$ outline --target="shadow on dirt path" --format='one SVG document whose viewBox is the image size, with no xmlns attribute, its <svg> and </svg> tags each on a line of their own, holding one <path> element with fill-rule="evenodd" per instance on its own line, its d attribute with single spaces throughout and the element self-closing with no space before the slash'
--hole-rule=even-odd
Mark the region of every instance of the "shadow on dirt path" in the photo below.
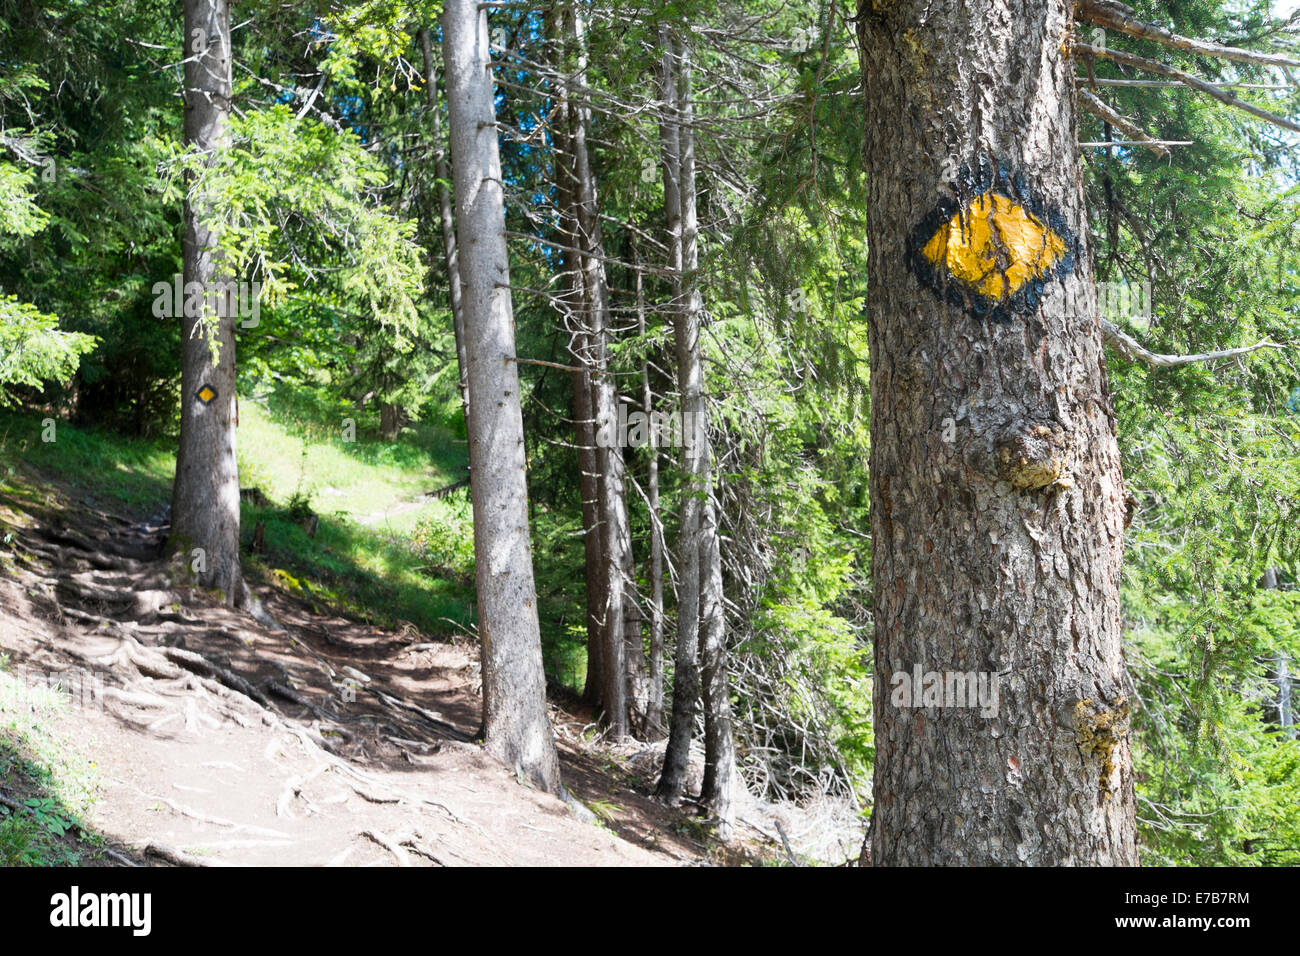
<svg viewBox="0 0 1300 956">
<path fill-rule="evenodd" d="M 258 594 L 275 621 L 262 623 L 185 584 L 184 567 L 159 557 L 168 526 L 165 510 L 140 518 L 77 502 L 71 490 L 38 474 L 25 475 L 41 494 L 0 498 L 0 642 L 13 682 L 55 681 L 70 701 L 50 712 L 40 733 L 66 742 L 67 759 L 94 768 L 84 825 L 89 848 L 103 846 L 113 862 L 176 865 L 668 865 L 701 861 L 708 855 L 704 835 L 685 813 L 655 804 L 639 781 L 592 756 L 565 714 L 553 712 L 570 788 L 605 821 L 599 826 L 581 823 L 554 797 L 527 789 L 472 741 L 479 721 L 477 649 L 469 643 L 432 640 L 414 630 L 390 631 L 336 615 L 318 615 L 294 595 L 263 587 Z M 39 796 L 12 776 L 0 775 L 0 798 L 21 808 Z"/>
</svg>

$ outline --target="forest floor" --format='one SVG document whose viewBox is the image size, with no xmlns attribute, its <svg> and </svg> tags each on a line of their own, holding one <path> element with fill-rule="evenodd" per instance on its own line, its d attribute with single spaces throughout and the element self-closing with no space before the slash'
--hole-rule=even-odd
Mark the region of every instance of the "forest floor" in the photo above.
<svg viewBox="0 0 1300 956">
<path fill-rule="evenodd" d="M 22 466 L 0 499 L 0 825 L 0 855 L 29 862 L 166 865 L 659 865 L 784 862 L 792 858 L 772 836 L 818 828 L 795 808 L 741 800 L 742 837 L 722 847 L 691 808 L 669 809 L 650 797 L 663 744 L 611 748 L 591 736 L 590 719 L 575 706 L 551 708 L 568 789 L 597 816 L 597 824 L 581 822 L 555 797 L 529 789 L 473 742 L 480 714 L 477 649 L 468 639 L 385 629 L 340 616 L 271 581 L 254 588 L 270 617 L 262 620 L 225 608 L 216 594 L 180 586 L 180 568 L 158 557 L 167 529 L 165 508 L 145 517 L 85 499 L 59 480 Z"/>
</svg>

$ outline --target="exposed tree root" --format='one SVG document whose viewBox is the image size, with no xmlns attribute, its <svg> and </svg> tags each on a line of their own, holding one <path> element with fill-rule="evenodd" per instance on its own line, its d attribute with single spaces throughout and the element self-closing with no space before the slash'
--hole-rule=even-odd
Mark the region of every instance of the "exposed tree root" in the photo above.
<svg viewBox="0 0 1300 956">
<path fill-rule="evenodd" d="M 244 679 L 227 668 L 220 667 L 201 655 L 176 647 L 167 647 L 161 651 L 167 659 L 189 670 L 206 677 L 212 678 L 263 706 L 269 708 L 270 704 L 266 696 Z"/>
<path fill-rule="evenodd" d="M 285 786 L 277 803 L 277 816 L 286 817 L 292 817 L 290 806 L 295 797 L 301 797 L 308 805 L 312 812 L 317 812 L 308 799 L 302 795 L 307 784 L 323 773 L 328 771 L 331 766 L 327 763 L 321 763 L 314 769 L 290 780 Z"/>
<path fill-rule="evenodd" d="M 140 852 L 147 858 L 152 857 L 175 866 L 184 867 L 216 867 L 230 865 L 220 861 L 201 858 L 163 844 L 150 842 L 144 845 Z"/>
<path fill-rule="evenodd" d="M 303 707 L 319 719 L 328 719 L 328 715 L 324 714 L 318 706 L 285 684 L 277 681 L 267 681 L 264 685 L 270 693 Z"/>
<path fill-rule="evenodd" d="M 372 829 L 366 829 L 358 832 L 357 836 L 368 838 L 382 847 L 392 854 L 400 867 L 411 867 L 410 855 L 400 846 L 380 831 Z"/>
<path fill-rule="evenodd" d="M 425 857 L 440 866 L 447 867 L 446 863 L 442 860 L 424 843 L 422 835 L 416 830 L 396 837 L 395 841 L 399 846 L 408 847 L 417 854 Z"/>
<path fill-rule="evenodd" d="M 139 863 L 129 857 L 110 848 L 103 849 L 104 854 L 120 863 L 126 867 L 140 867 Z"/>
<path fill-rule="evenodd" d="M 149 795 L 149 799 L 155 799 L 165 804 L 177 813 L 202 823 L 220 827 L 229 828 L 232 832 L 247 833 L 252 835 L 275 838 L 281 840 L 293 840 L 292 835 L 281 831 L 237 822 L 213 816 L 182 805 L 169 798 Z"/>
<path fill-rule="evenodd" d="M 281 724 L 284 729 L 298 738 L 304 748 L 310 753 L 321 755 L 331 768 L 349 779 L 349 784 L 364 798 L 377 803 L 394 803 L 403 801 L 416 806 L 428 806 L 442 811 L 454 822 L 464 824 L 463 820 L 445 804 L 407 793 L 353 766 L 349 763 L 325 750 L 313 740 L 303 728 Z M 380 796 L 375 789 L 386 790 L 396 799 Z M 366 787 L 365 793 L 357 787 L 358 782 Z"/>
<path fill-rule="evenodd" d="M 196 856 L 163 843 L 146 843 L 140 851 L 143 856 L 156 858 L 174 866 L 230 866 L 220 860 L 207 860 L 203 857 Z"/>
<path fill-rule="evenodd" d="M 448 722 L 441 720 L 438 716 L 415 704 L 397 699 L 375 688 L 370 688 L 373 695 L 387 705 L 400 711 L 404 711 L 415 714 L 441 734 L 455 740 L 469 742 L 472 738 Z"/>
</svg>

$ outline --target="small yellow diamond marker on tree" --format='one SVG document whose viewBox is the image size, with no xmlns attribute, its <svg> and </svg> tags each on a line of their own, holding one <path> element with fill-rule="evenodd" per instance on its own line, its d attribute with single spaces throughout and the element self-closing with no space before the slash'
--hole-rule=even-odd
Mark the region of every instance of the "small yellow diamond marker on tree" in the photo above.
<svg viewBox="0 0 1300 956">
<path fill-rule="evenodd" d="M 205 384 L 197 391 L 196 396 L 200 403 L 206 406 L 218 397 L 217 391 L 210 386 Z"/>
<path fill-rule="evenodd" d="M 937 266 L 945 266 L 950 275 L 972 286 L 985 297 L 995 300 L 1015 294 L 1030 280 L 1045 276 L 1066 251 L 1066 241 L 1017 202 L 995 193 L 985 193 L 975 198 L 965 209 L 958 212 L 934 234 L 922 251 L 924 256 Z"/>
<path fill-rule="evenodd" d="M 1029 177 L 1008 162 L 980 156 L 975 163 L 960 167 L 945 183 L 934 207 L 910 230 L 905 251 L 912 273 L 940 297 L 973 317 L 1001 323 L 1036 312 L 1051 282 L 1072 273 L 1078 256 L 1078 242 L 1062 213 L 1036 191 Z"/>
</svg>

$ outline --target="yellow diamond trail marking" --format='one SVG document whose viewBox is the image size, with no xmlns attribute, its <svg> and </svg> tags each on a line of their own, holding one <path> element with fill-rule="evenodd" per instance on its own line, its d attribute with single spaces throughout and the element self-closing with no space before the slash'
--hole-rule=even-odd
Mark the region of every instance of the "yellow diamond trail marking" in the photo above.
<svg viewBox="0 0 1300 956">
<path fill-rule="evenodd" d="M 218 397 L 217 391 L 210 386 L 205 384 L 197 391 L 196 396 L 200 403 L 206 406 Z"/>
<path fill-rule="evenodd" d="M 1013 295 L 1030 281 L 1044 277 L 1067 251 L 1067 241 L 1017 202 L 994 192 L 986 192 L 973 200 L 937 230 L 921 252 L 934 265 L 946 269 L 951 276 L 962 281 L 990 300 L 997 300 Z"/>
</svg>

